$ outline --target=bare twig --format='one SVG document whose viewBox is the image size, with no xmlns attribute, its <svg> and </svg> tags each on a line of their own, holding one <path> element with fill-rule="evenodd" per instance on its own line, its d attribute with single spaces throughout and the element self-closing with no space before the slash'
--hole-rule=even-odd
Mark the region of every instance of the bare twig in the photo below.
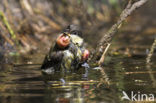
<svg viewBox="0 0 156 103">
<path fill-rule="evenodd" d="M 108 76 L 104 70 L 104 68 L 102 68 L 100 69 L 102 77 L 101 79 L 100 77 L 100 81 L 97 85 L 97 87 L 100 87 L 100 85 L 105 84 L 108 88 L 110 85 L 110 81 Z"/>
<path fill-rule="evenodd" d="M 36 9 L 32 8 L 32 7 L 30 3 L 26 0 L 21 0 L 20 3 L 23 9 L 29 13 L 29 14 L 35 18 L 36 19 L 29 18 L 29 16 L 26 17 L 30 19 L 28 20 L 34 21 L 32 22 L 37 22 L 38 20 L 42 20 L 52 27 L 53 28 L 57 29 L 55 30 L 60 30 L 61 28 L 59 25 L 47 17 L 45 16 L 44 15 L 40 10 L 35 8 Z M 36 17 L 38 16 L 39 18 Z M 37 15 L 35 15 L 36 13 Z"/>
<path fill-rule="evenodd" d="M 102 64 L 105 58 L 105 55 L 108 50 L 108 48 L 109 48 L 111 44 L 109 44 L 111 43 L 107 44 L 107 46 L 102 55 L 98 63 L 100 66 L 101 62 Z"/>
<path fill-rule="evenodd" d="M 156 48 L 156 37 L 150 49 L 150 53 L 149 51 L 148 55 L 146 59 L 146 63 L 149 64 L 151 60 L 152 54 L 153 56 L 154 48 Z"/>
<path fill-rule="evenodd" d="M 9 44 L 13 46 L 14 44 L 14 43 L 11 39 L 7 37 L 7 32 L 6 34 L 7 30 L 6 29 L 0 21 L 0 34 Z"/>
<path fill-rule="evenodd" d="M 29 14 L 33 15 L 34 14 L 31 6 L 28 1 L 29 0 L 21 0 L 21 4 L 29 13 Z"/>
<path fill-rule="evenodd" d="M 14 16 L 13 16 L 9 7 L 8 0 L 4 0 L 3 3 L 4 1 L 4 5 L 6 9 L 6 13 L 8 20 L 8 21 L 13 28 L 13 22 Z"/>
<path fill-rule="evenodd" d="M 107 44 L 109 44 L 112 40 L 112 39 L 114 36 L 116 32 L 117 32 L 121 25 L 128 16 L 132 14 L 133 11 L 140 7 L 149 0 L 140 0 L 132 4 L 132 1 L 130 0 L 128 4 L 124 10 L 122 12 L 119 19 L 118 19 L 117 23 L 112 26 L 109 30 L 103 37 L 100 42 L 98 47 L 96 51 L 96 53 L 97 53 L 99 54 L 95 54 L 95 58 L 97 58 L 103 54 L 107 54 L 102 52 L 106 52 L 105 49 L 109 50 L 108 49 L 110 46 L 108 48 Z M 101 59 L 105 56 L 102 56 L 99 62 L 99 63 L 103 63 L 104 61 L 104 59 Z"/>
<path fill-rule="evenodd" d="M 11 36 L 11 37 L 16 43 L 18 46 L 18 41 L 16 37 L 16 35 L 10 25 L 8 21 L 3 12 L 0 11 L 0 17 L 8 30 Z"/>
<path fill-rule="evenodd" d="M 149 75 L 153 83 L 152 84 L 154 88 L 156 85 L 156 80 L 153 73 L 154 71 L 153 72 L 151 68 L 151 64 L 150 61 L 151 63 L 151 58 L 153 54 L 154 50 L 156 47 L 156 37 L 150 49 L 150 51 L 147 56 L 146 61 L 146 67 L 149 72 Z"/>
</svg>

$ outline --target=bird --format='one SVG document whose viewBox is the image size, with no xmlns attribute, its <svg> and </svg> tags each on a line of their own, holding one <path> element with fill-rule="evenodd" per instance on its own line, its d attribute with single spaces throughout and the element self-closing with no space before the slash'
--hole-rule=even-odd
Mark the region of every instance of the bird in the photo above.
<svg viewBox="0 0 156 103">
<path fill-rule="evenodd" d="M 61 33 L 60 33 L 56 39 L 55 43 L 52 44 L 54 44 L 50 49 L 49 53 L 45 56 L 45 58 L 41 67 L 42 72 L 46 73 L 47 74 L 52 74 L 56 72 L 72 72 L 78 70 L 81 65 L 82 64 L 86 62 L 87 62 L 88 59 L 90 54 L 89 50 L 84 46 L 84 40 L 82 36 L 82 33 L 80 29 L 77 25 L 72 25 L 74 24 L 67 26 L 67 28 Z"/>
</svg>

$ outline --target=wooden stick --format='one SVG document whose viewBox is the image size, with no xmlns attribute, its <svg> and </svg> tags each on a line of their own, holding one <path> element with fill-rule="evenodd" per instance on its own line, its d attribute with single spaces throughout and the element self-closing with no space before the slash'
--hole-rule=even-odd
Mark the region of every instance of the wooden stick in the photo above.
<svg viewBox="0 0 156 103">
<path fill-rule="evenodd" d="M 106 53 L 108 50 L 111 44 L 109 43 L 108 43 L 106 48 L 103 53 L 98 63 L 100 66 L 104 61 Z"/>
<path fill-rule="evenodd" d="M 151 58 L 153 54 L 154 50 L 156 47 L 156 37 L 150 49 L 150 53 L 149 51 L 148 55 L 146 59 L 146 63 L 149 64 L 151 60 Z"/>
<path fill-rule="evenodd" d="M 146 61 L 146 69 L 148 70 L 150 78 L 151 78 L 152 82 L 152 86 L 155 87 L 156 87 L 156 81 L 155 77 L 153 73 L 154 72 L 151 68 L 151 64 L 150 61 L 151 63 L 151 58 L 154 52 L 154 50 L 156 47 L 156 37 L 150 49 L 150 51 L 147 56 Z"/>
<path fill-rule="evenodd" d="M 97 49 L 96 50 L 97 56 L 96 54 L 94 58 L 96 58 L 100 56 L 101 56 L 100 61 L 99 60 L 100 66 L 102 62 L 104 62 L 103 56 L 104 57 L 102 54 L 106 55 L 105 54 L 107 53 L 104 53 L 108 50 L 105 51 L 105 49 L 109 49 L 108 48 L 106 44 L 108 44 L 112 41 L 112 37 L 113 38 L 115 34 L 121 26 L 121 25 L 128 16 L 132 14 L 132 12 L 133 12 L 138 8 L 140 7 L 148 1 L 149 0 L 140 0 L 132 4 L 132 1 L 130 0 L 128 4 L 124 10 L 122 12 L 119 19 L 118 19 L 117 23 L 116 23 L 111 27 L 107 33 L 105 33 L 105 34 L 102 38 Z"/>
</svg>

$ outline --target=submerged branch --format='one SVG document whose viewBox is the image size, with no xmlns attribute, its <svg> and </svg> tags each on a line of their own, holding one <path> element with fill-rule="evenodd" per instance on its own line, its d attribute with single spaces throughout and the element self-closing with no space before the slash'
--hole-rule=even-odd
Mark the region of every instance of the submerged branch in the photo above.
<svg viewBox="0 0 156 103">
<path fill-rule="evenodd" d="M 115 33 L 117 32 L 121 25 L 128 16 L 132 14 L 132 12 L 136 10 L 136 9 L 140 7 L 149 0 L 140 0 L 132 4 L 132 0 L 130 0 L 128 4 L 124 10 L 122 12 L 119 19 L 118 19 L 117 23 L 112 26 L 109 30 L 103 37 L 100 42 L 98 48 L 97 47 L 95 57 L 96 61 L 100 56 L 101 58 L 99 62 L 100 63 L 99 65 L 104 62 L 104 59 L 102 59 L 104 56 L 101 57 L 102 53 L 103 54 L 105 55 L 107 51 L 104 50 L 109 50 L 107 49 L 111 46 L 108 47 L 108 43 L 109 45 L 110 43 L 111 42 L 113 37 L 114 37 Z"/>
<path fill-rule="evenodd" d="M 97 85 L 97 87 L 99 87 L 103 84 L 105 84 L 107 88 L 108 87 L 110 86 L 110 82 L 109 78 L 107 74 L 104 70 L 104 68 L 102 68 L 100 69 L 102 77 L 101 79 L 100 77 L 100 81 Z"/>
</svg>

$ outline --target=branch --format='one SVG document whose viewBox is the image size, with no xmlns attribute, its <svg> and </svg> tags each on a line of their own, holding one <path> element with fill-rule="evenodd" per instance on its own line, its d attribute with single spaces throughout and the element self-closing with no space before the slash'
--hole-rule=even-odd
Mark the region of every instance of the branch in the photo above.
<svg viewBox="0 0 156 103">
<path fill-rule="evenodd" d="M 153 55 L 154 51 L 154 50 L 156 47 L 156 37 L 150 49 L 150 51 L 147 56 L 146 61 L 146 67 L 149 72 L 149 75 L 152 81 L 153 88 L 154 87 L 156 87 L 156 82 L 153 72 L 151 68 L 151 63 L 150 63 L 152 55 Z"/>
<path fill-rule="evenodd" d="M 119 19 L 118 19 L 117 23 L 112 26 L 106 34 L 105 32 L 105 34 L 101 40 L 97 49 L 96 50 L 97 55 L 96 53 L 94 58 L 95 58 L 96 61 L 100 56 L 101 58 L 99 62 L 99 65 L 104 62 L 104 59 L 102 59 L 106 53 L 108 49 L 110 46 L 108 46 L 112 40 L 112 38 L 113 38 L 115 34 L 121 26 L 121 25 L 128 16 L 132 14 L 132 12 L 135 12 L 133 11 L 140 7 L 148 1 L 149 0 L 140 0 L 132 4 L 132 0 L 130 0 L 128 4 L 124 10 L 122 12 Z M 104 55 L 101 57 L 101 56 L 103 53 Z"/>
<path fill-rule="evenodd" d="M 14 42 L 7 36 L 8 33 L 6 29 L 2 23 L 0 21 L 0 34 L 10 45 L 14 46 Z"/>
<path fill-rule="evenodd" d="M 2 11 L 0 11 L 0 19 L 2 19 L 2 21 L 5 25 L 9 32 L 11 36 L 11 37 L 16 43 L 18 46 L 18 41 L 16 37 L 16 35 L 10 25 L 6 17 Z"/>
<path fill-rule="evenodd" d="M 111 82 L 109 79 L 108 75 L 107 74 L 104 70 L 104 68 L 102 68 L 100 69 L 102 77 L 101 79 L 100 77 L 100 81 L 97 85 L 97 87 L 100 87 L 100 85 L 105 84 L 106 87 L 109 87 L 110 86 L 110 82 Z"/>
<path fill-rule="evenodd" d="M 156 47 L 156 37 L 150 49 L 150 53 L 149 51 L 148 55 L 146 59 L 146 63 L 149 64 L 151 60 L 151 58 L 153 54 L 154 50 Z"/>
<path fill-rule="evenodd" d="M 105 59 L 105 55 L 109 48 L 111 44 L 109 43 L 103 53 L 98 63 L 99 64 L 103 63 L 104 59 Z"/>
</svg>

